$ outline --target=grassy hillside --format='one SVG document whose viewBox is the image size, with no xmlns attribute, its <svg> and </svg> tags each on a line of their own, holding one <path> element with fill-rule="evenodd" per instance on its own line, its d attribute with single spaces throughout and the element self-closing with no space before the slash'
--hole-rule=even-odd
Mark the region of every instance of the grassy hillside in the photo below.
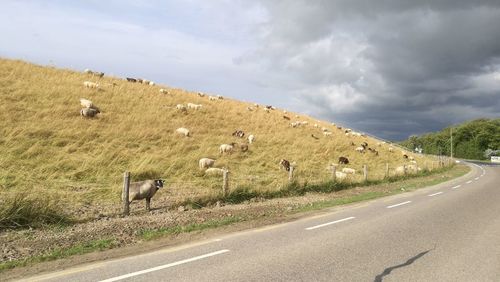
<svg viewBox="0 0 500 282">
<path fill-rule="evenodd" d="M 249 104 L 229 99 L 213 101 L 190 92 L 165 86 L 150 86 L 110 77 L 96 78 L 80 72 L 39 66 L 19 61 L 0 59 L 0 193 L 27 191 L 48 195 L 58 195 L 60 200 L 74 207 L 119 202 L 123 171 L 131 171 L 133 181 L 148 178 L 165 178 L 167 191 L 160 191 L 156 197 L 180 202 L 190 197 L 220 193 L 221 177 L 206 177 L 198 168 L 198 160 L 203 157 L 217 158 L 216 167 L 227 167 L 231 173 L 230 188 L 246 187 L 250 189 L 272 191 L 279 189 L 287 183 L 287 173 L 279 169 L 278 162 L 283 158 L 297 163 L 296 178 L 299 183 L 325 181 L 331 177 L 325 167 L 342 156 L 348 157 L 351 162 L 348 166 L 360 171 L 365 163 L 370 167 L 369 179 L 383 178 L 386 162 L 392 169 L 407 162 L 397 148 L 389 153 L 389 145 L 376 146 L 378 140 L 359 136 L 347 136 L 330 123 L 316 120 L 306 116 L 287 113 L 294 121 L 308 121 L 309 125 L 291 129 L 289 121 L 283 118 L 283 110 L 266 111 L 261 107 L 253 111 L 247 111 Z M 257 137 L 248 152 L 236 152 L 230 155 L 218 156 L 219 144 L 245 141 L 230 135 L 237 128 Z M 95 119 L 84 119 L 79 116 L 80 98 L 91 99 L 103 112 Z M 183 113 L 175 109 L 176 104 L 189 102 L 204 105 L 201 110 Z M 358 147 L 363 141 L 380 152 L 378 156 L 370 152 L 362 154 L 355 151 L 351 141 Z M 188 138 L 173 133 L 177 127 L 187 127 L 193 134 Z M 101 84 L 100 91 L 85 88 L 82 83 L 88 80 Z M 321 129 L 311 126 L 315 123 L 327 128 L 334 134 L 329 137 L 323 136 Z M 414 155 L 420 165 L 427 161 L 423 156 Z M 159 94 L 160 87 L 169 88 L 170 94 Z M 360 181 L 362 176 L 359 172 L 351 181 Z M 320 138 L 312 138 L 311 133 Z"/>
<path fill-rule="evenodd" d="M 474 159 L 489 159 L 488 152 L 500 150 L 500 118 L 498 119 L 481 119 L 465 122 L 461 124 L 446 128 L 438 132 L 425 134 L 420 136 L 412 136 L 407 140 L 400 143 L 411 150 L 417 147 L 421 147 L 425 153 L 432 154 L 437 154 L 450 155 L 451 147 L 451 130 L 453 130 L 453 140 L 454 156 L 459 158 Z"/>
</svg>

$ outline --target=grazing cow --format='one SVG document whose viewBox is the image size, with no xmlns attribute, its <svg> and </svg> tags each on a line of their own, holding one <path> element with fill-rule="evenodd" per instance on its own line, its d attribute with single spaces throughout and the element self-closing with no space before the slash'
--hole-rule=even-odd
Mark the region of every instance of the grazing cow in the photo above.
<svg viewBox="0 0 500 282">
<path fill-rule="evenodd" d="M 283 115 L 283 118 L 286 120 L 290 120 L 290 117 L 289 117 L 285 115 Z"/>
<path fill-rule="evenodd" d="M 290 162 L 288 160 L 284 159 L 282 159 L 279 164 L 280 164 L 280 167 L 285 169 L 287 172 L 290 171 Z"/>
<path fill-rule="evenodd" d="M 311 137 L 317 140 L 320 138 L 318 137 L 317 137 L 313 134 L 311 134 Z"/>
<path fill-rule="evenodd" d="M 343 156 L 339 157 L 339 164 L 348 164 L 349 162 L 348 158 L 346 157 L 341 157 Z"/>
<path fill-rule="evenodd" d="M 403 157 L 406 159 L 408 159 L 408 155 L 407 154 L 403 154 Z"/>
<path fill-rule="evenodd" d="M 137 82 L 137 79 L 133 78 L 126 77 L 128 78 L 125 79 L 129 82 L 133 82 L 133 83 Z"/>
<path fill-rule="evenodd" d="M 361 146 L 366 149 L 366 148 L 368 145 L 368 143 L 367 142 L 363 142 L 362 144 L 361 142 Z"/>
</svg>

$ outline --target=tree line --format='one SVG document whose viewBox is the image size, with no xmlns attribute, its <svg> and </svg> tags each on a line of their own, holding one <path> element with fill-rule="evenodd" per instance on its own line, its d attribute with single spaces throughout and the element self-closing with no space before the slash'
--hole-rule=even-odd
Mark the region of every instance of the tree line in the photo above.
<svg viewBox="0 0 500 282">
<path fill-rule="evenodd" d="M 424 134 L 419 136 L 413 135 L 406 140 L 399 143 L 411 150 L 422 149 L 423 154 L 450 155 L 451 151 L 451 132 L 453 135 L 453 156 L 458 158 L 473 159 L 488 159 L 492 156 L 500 156 L 500 118 L 496 119 L 484 119 L 484 118 L 466 122 L 448 127 L 438 132 Z"/>
</svg>

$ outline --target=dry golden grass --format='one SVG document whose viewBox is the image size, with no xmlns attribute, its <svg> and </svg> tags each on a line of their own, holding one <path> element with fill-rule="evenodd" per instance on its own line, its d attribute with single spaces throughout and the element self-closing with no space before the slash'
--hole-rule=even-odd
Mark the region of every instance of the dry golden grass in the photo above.
<svg viewBox="0 0 500 282">
<path fill-rule="evenodd" d="M 302 115 L 297 119 L 294 113 L 286 113 L 293 120 L 308 121 L 309 125 L 291 129 L 281 109 L 267 112 L 261 107 L 251 112 L 246 109 L 250 104 L 228 99 L 213 101 L 190 92 L 165 86 L 150 86 L 110 77 L 94 78 L 84 73 L 39 66 L 19 61 L 0 59 L 0 151 L 0 190 L 4 192 L 25 190 L 59 194 L 72 204 L 90 204 L 118 202 L 123 171 L 131 171 L 133 180 L 149 178 L 165 178 L 168 192 L 158 196 L 181 201 L 188 197 L 220 193 L 221 177 L 206 177 L 198 168 L 198 160 L 203 157 L 217 158 L 216 167 L 227 167 L 231 172 L 231 189 L 243 186 L 258 190 L 277 190 L 287 183 L 287 173 L 279 169 L 278 162 L 283 158 L 297 163 L 295 178 L 299 181 L 321 182 L 331 178 L 326 166 L 342 156 L 348 157 L 351 163 L 347 166 L 360 171 L 351 181 L 361 181 L 363 164 L 369 165 L 369 179 L 383 178 L 386 162 L 391 169 L 407 163 L 397 147 L 392 153 L 388 151 L 389 144 L 377 147 L 378 139 L 348 136 L 331 124 Z M 243 129 L 247 135 L 254 134 L 256 139 L 248 152 L 235 152 L 230 155 L 219 156 L 218 150 L 219 144 L 246 141 L 230 135 L 235 129 Z M 79 98 L 91 99 L 103 112 L 95 119 L 81 119 Z M 364 141 L 380 152 L 379 157 L 369 152 L 362 154 L 355 151 L 351 141 L 358 145 Z M 204 105 L 201 110 L 189 110 L 185 114 L 175 109 L 176 104 L 190 102 Z M 193 134 L 188 138 L 173 133 L 177 127 L 187 127 Z M 333 135 L 325 138 L 319 128 L 312 127 L 313 123 L 329 128 Z M 83 81 L 99 82 L 101 90 L 84 88 Z M 425 161 L 430 165 L 433 159 L 408 153 L 414 157 L 422 167 Z M 159 88 L 169 88 L 171 94 L 159 94 Z M 319 140 L 312 138 L 311 134 L 318 136 Z"/>
</svg>

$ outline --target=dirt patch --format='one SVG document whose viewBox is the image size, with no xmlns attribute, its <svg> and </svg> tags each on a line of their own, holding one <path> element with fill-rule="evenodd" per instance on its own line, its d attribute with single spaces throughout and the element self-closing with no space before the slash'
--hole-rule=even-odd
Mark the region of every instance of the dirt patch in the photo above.
<svg viewBox="0 0 500 282">
<path fill-rule="evenodd" d="M 159 209 L 146 213 L 142 213 L 124 218 L 116 216 L 101 216 L 99 219 L 69 226 L 58 226 L 39 229 L 3 231 L 0 235 L 0 263 L 13 260 L 19 260 L 42 255 L 57 249 L 69 248 L 77 244 L 94 240 L 113 239 L 113 250 L 88 254 L 36 265 L 28 268 L 19 268 L 7 271 L 2 275 L 7 274 L 11 277 L 21 277 L 41 271 L 56 269 L 82 263 L 144 252 L 166 246 L 170 246 L 225 232 L 245 229 L 268 224 L 292 220 L 303 215 L 296 212 L 311 204 L 341 199 L 347 199 L 360 195 L 373 192 L 390 195 L 401 191 L 401 187 L 407 187 L 407 191 L 450 179 L 465 174 L 469 169 L 462 166 L 458 166 L 442 174 L 416 178 L 403 181 L 372 186 L 360 187 L 328 194 L 310 193 L 300 197 L 293 197 L 268 200 L 258 199 L 253 199 L 244 203 L 235 205 L 222 205 L 209 208 L 193 209 L 182 211 L 175 209 Z M 145 230 L 155 230 L 221 220 L 230 217 L 240 218 L 238 223 L 216 229 L 168 235 L 158 240 L 146 242 L 141 232 Z"/>
</svg>

